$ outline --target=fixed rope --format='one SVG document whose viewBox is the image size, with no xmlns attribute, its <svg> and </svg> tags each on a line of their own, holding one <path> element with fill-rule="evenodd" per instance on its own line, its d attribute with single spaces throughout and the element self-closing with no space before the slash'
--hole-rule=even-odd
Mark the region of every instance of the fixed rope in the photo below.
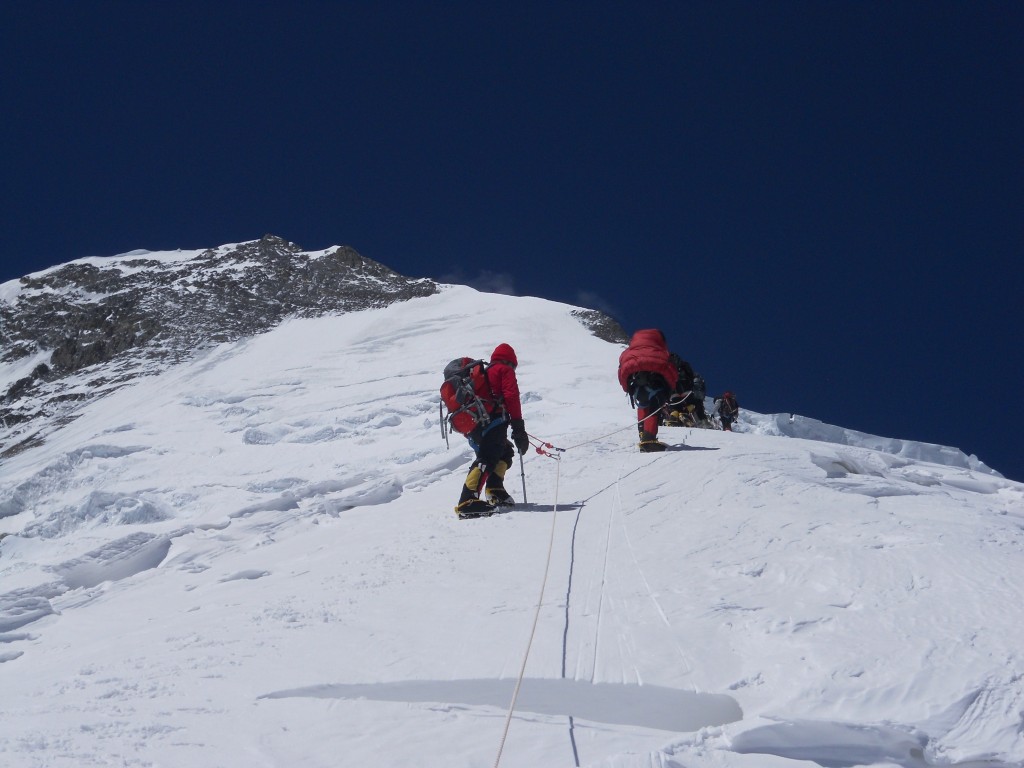
<svg viewBox="0 0 1024 768">
<path fill-rule="evenodd" d="M 666 403 L 635 423 L 598 437 L 564 448 L 560 448 L 531 434 L 527 434 L 531 444 L 539 454 L 557 461 L 552 523 L 544 572 L 532 626 L 511 700 L 506 716 L 497 754 L 493 768 L 499 768 L 500 762 L 519 694 L 525 674 L 527 663 L 537 629 L 550 569 L 557 526 L 561 460 L 561 453 L 605 439 L 620 432 L 636 428 L 647 418 L 658 413 L 665 408 Z"/>
<path fill-rule="evenodd" d="M 543 455 L 549 455 L 548 451 L 552 450 L 560 452 L 569 451 L 587 445 L 604 440 L 621 432 L 637 428 L 643 424 L 646 419 L 659 413 L 669 406 L 668 402 L 657 409 L 650 412 L 643 419 L 639 419 L 631 424 L 596 437 L 570 446 L 566 448 L 557 448 L 550 443 L 542 440 L 530 434 L 531 441 L 537 441 L 536 448 L 537 452 Z"/>
<path fill-rule="evenodd" d="M 493 768 L 498 768 L 521 686 L 524 678 L 528 659 L 537 628 L 550 568 L 554 544 L 558 511 L 558 502 L 560 471 L 560 457 L 549 453 L 543 453 L 558 462 L 556 473 L 554 511 L 549 542 L 549 547 L 539 595 L 532 627 L 513 694 L 505 720 L 504 727 L 495 762 Z M 539 446 L 537 452 L 542 452 Z"/>
</svg>

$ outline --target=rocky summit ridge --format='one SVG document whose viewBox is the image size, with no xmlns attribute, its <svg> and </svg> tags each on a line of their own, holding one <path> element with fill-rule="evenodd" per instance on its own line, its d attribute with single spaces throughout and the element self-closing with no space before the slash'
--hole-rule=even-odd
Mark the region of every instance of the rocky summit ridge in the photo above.
<svg viewBox="0 0 1024 768">
<path fill-rule="evenodd" d="M 265 332 L 289 317 L 308 317 L 373 308 L 438 292 L 438 286 L 432 280 L 407 278 L 345 246 L 311 253 L 279 237 L 268 234 L 259 240 L 193 252 L 153 253 L 142 251 L 100 259 L 81 259 L 22 278 L 14 289 L 9 282 L 0 305 L 0 365 L 22 363 L 19 377 L 5 383 L 0 410 L 0 426 L 3 430 L 0 458 L 37 441 L 40 429 L 67 421 L 81 402 L 107 393 L 138 376 L 156 372 L 191 357 L 204 348 Z"/>
<path fill-rule="evenodd" d="M 0 285 L 0 370 L 6 369 L 6 378 L 0 380 L 0 461 L 43 440 L 46 432 L 71 420 L 83 403 L 109 393 L 140 376 L 157 373 L 213 345 L 263 333 L 290 317 L 311 317 L 364 310 L 437 293 L 441 288 L 431 279 L 406 277 L 344 245 L 312 253 L 275 235 L 267 235 L 258 240 L 197 251 L 158 252 L 136 251 L 118 256 L 80 259 Z M 620 324 L 596 310 L 577 310 L 575 314 L 595 335 L 616 342 L 626 340 Z"/>
</svg>

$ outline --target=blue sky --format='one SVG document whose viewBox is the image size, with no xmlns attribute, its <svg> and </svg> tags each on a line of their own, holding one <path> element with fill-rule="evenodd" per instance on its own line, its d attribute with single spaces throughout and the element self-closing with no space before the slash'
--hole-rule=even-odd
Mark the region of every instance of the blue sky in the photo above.
<svg viewBox="0 0 1024 768">
<path fill-rule="evenodd" d="M 148 249 L 205 247 L 277 234 L 310 249 L 345 243 L 401 272 L 593 306 L 612 312 L 628 329 L 658 326 L 717 392 L 730 388 L 753 410 L 794 412 L 863 431 L 958 446 L 1014 479 L 1024 480 L 1024 461 L 1014 439 L 1024 417 L 1020 403 L 1024 222 L 1024 7 L 1012 2 L 552 3 L 36 3 L 0 9 L 4 232 L 0 280 L 79 257 Z"/>
</svg>

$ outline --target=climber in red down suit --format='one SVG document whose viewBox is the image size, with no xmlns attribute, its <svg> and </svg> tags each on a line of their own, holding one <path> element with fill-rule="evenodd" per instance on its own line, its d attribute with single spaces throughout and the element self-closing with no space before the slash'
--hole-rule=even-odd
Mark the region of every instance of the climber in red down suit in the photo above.
<svg viewBox="0 0 1024 768">
<path fill-rule="evenodd" d="M 513 443 L 520 456 L 529 449 L 529 440 L 525 428 L 520 399 L 520 392 L 515 371 L 518 363 L 515 351 L 505 342 L 494 348 L 486 374 L 491 394 L 488 400 L 488 410 L 491 420 L 484 426 L 479 426 L 466 436 L 476 456 L 465 479 L 460 498 L 455 510 L 461 518 L 494 512 L 496 507 L 512 508 L 516 502 L 504 488 L 503 480 L 514 459 Z M 506 437 L 511 426 L 512 442 Z M 485 477 L 484 488 L 480 487 L 481 480 Z M 481 497 L 486 490 L 486 501 Z"/>
<path fill-rule="evenodd" d="M 618 380 L 624 391 L 629 394 L 631 403 L 637 410 L 640 439 L 639 448 L 641 452 L 661 451 L 667 448 L 665 444 L 657 440 L 658 422 L 658 410 L 667 403 L 677 383 L 678 371 L 669 358 L 669 352 L 664 334 L 659 329 L 644 329 L 634 333 L 626 350 L 619 357 Z"/>
</svg>

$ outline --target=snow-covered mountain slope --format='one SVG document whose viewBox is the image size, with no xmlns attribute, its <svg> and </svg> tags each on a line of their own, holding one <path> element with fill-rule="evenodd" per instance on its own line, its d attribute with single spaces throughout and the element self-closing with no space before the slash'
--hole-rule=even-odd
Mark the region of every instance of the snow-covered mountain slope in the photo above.
<svg viewBox="0 0 1024 768">
<path fill-rule="evenodd" d="M 0 461 L 42 440 L 53 427 L 67 422 L 82 403 L 100 397 L 139 377 L 156 373 L 217 343 L 234 341 L 269 330 L 288 317 L 305 317 L 382 307 L 394 302 L 435 293 L 438 287 L 432 281 L 405 277 L 345 246 L 310 252 L 277 236 L 267 235 L 259 240 L 202 250 L 134 251 L 116 256 L 82 258 L 0 285 Z"/>
<path fill-rule="evenodd" d="M 614 378 L 619 346 L 594 338 L 565 305 L 446 287 L 438 294 L 341 316 L 290 320 L 262 335 L 226 344 L 84 406 L 78 418 L 0 466 L 0 642 L 0 764 L 7 766 L 536 766 L 719 768 L 955 765 L 997 768 L 1024 765 L 1024 667 L 1019 636 L 1024 617 L 1024 486 L 971 466 L 961 453 L 927 448 L 886 452 L 859 444 L 851 432 L 839 442 L 764 434 L 790 418 L 746 414 L 747 432 L 664 429 L 673 451 L 639 455 L 630 407 Z M 499 341 L 517 349 L 527 429 L 561 449 L 558 460 L 530 452 L 507 476 L 508 490 L 529 502 L 507 515 L 459 522 L 452 511 L 471 453 L 458 435 L 447 450 L 440 436 L 437 397 L 441 368 L 458 355 L 486 356 Z M 507 715 L 521 673 L 515 712 Z"/>
</svg>

